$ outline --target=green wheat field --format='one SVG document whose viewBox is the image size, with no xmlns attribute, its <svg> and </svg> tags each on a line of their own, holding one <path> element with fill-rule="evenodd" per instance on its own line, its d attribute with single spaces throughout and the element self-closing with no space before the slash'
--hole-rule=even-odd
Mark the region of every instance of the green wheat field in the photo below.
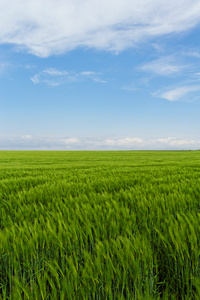
<svg viewBox="0 0 200 300">
<path fill-rule="evenodd" d="M 113 299 L 200 299 L 200 151 L 110 151 L 106 152 L 90 151 L 48 151 L 0 151 L 0 299 L 36 299 L 96 299 L 100 300 Z"/>
</svg>

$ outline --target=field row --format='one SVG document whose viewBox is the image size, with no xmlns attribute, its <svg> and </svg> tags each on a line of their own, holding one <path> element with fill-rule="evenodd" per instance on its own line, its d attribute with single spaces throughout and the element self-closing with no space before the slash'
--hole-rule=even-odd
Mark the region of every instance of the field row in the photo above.
<svg viewBox="0 0 200 300">
<path fill-rule="evenodd" d="M 0 152 L 0 273 L 0 299 L 145 299 L 196 299 L 200 298 L 200 184 L 200 152 L 186 152 Z"/>
</svg>

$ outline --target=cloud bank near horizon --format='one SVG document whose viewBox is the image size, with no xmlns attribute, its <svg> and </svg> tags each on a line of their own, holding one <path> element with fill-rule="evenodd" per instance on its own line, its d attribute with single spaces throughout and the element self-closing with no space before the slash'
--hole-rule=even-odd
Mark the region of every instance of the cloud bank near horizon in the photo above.
<svg viewBox="0 0 200 300">
<path fill-rule="evenodd" d="M 19 136 L 9 135 L 0 135 L 0 150 L 195 150 L 200 149 L 200 140 L 195 140 L 181 139 L 170 137 L 165 138 L 149 139 L 144 139 L 137 137 L 80 137 L 49 136 L 45 136 L 23 135 Z"/>
<path fill-rule="evenodd" d="M 142 1 L 138 0 L 112 0 L 108 1 L 104 0 L 85 1 L 77 0 L 42 0 L 44 1 L 36 0 L 8 0 L 0 2 L 0 44 L 11 44 L 17 46 L 17 49 L 21 49 L 40 57 L 47 57 L 51 55 L 64 53 L 79 47 L 90 48 L 118 52 L 135 45 L 146 40 L 163 35 L 178 33 L 190 29 L 195 26 L 200 22 L 200 2 L 196 0 L 189 1 L 185 0 L 174 1 L 170 0 L 165 3 L 158 0 L 146 0 Z"/>
</svg>

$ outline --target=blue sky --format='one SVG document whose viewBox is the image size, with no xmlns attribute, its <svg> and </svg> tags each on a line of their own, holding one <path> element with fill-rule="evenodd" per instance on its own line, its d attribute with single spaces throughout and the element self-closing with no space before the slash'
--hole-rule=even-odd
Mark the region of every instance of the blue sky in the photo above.
<svg viewBox="0 0 200 300">
<path fill-rule="evenodd" d="M 69 150 L 188 149 L 200 149 L 200 3 L 196 0 L 170 0 L 163 4 L 158 0 L 109 0 L 42 0 L 8 0 L 0 2 L 0 150 Z"/>
</svg>

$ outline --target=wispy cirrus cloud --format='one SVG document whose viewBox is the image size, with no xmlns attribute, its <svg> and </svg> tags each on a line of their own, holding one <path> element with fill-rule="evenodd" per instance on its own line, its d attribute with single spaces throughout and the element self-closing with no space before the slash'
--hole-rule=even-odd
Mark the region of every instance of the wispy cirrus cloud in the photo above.
<svg viewBox="0 0 200 300">
<path fill-rule="evenodd" d="M 191 99 L 191 95 L 192 95 L 196 92 L 200 91 L 200 85 L 185 85 L 187 86 L 182 86 L 177 88 L 166 90 L 168 91 L 159 91 L 155 93 L 153 93 L 153 96 L 163 98 L 169 101 L 188 101 Z M 194 98 L 193 96 L 192 98 Z"/>
<path fill-rule="evenodd" d="M 129 92 L 137 91 L 139 89 L 138 86 L 137 88 L 135 84 L 131 84 L 129 85 L 125 85 L 121 87 L 121 89 Z"/>
<path fill-rule="evenodd" d="M 44 83 L 51 86 L 57 86 L 61 85 L 68 84 L 85 80 L 92 80 L 96 82 L 98 82 L 105 83 L 106 81 L 100 78 L 98 74 L 92 71 L 87 71 L 79 72 L 71 71 L 59 70 L 52 68 L 48 68 L 34 75 L 31 79 L 31 81 L 35 84 Z"/>
<path fill-rule="evenodd" d="M 8 73 L 9 73 L 9 72 L 13 67 L 11 63 L 5 60 L 1 59 L 0 60 L 0 76 L 4 75 Z"/>
<path fill-rule="evenodd" d="M 190 49 L 187 51 L 183 51 L 181 54 L 185 56 L 188 56 L 196 58 L 200 58 L 200 49 L 198 52 L 198 49 Z"/>
<path fill-rule="evenodd" d="M 178 51 L 173 54 L 160 57 L 158 59 L 152 60 L 144 64 L 137 67 L 137 70 L 147 73 L 147 77 L 140 77 L 139 85 L 146 80 L 148 84 L 148 89 L 151 89 L 150 81 L 154 81 L 152 85 L 158 85 L 159 81 L 161 83 L 159 90 L 150 92 L 152 96 L 162 98 L 172 102 L 175 101 L 182 101 L 191 102 L 194 100 L 199 99 L 198 94 L 200 87 L 199 83 L 200 79 L 199 66 L 200 62 L 199 60 L 200 56 L 196 50 L 192 49 L 188 49 L 188 51 Z M 155 83 L 155 79 L 161 79 L 161 77 L 166 77 L 166 79 L 163 86 L 163 80 L 159 80 Z M 168 85 L 170 87 L 165 87 Z"/>
<path fill-rule="evenodd" d="M 187 65 L 179 64 L 177 62 L 177 58 L 174 56 L 166 56 L 168 57 L 163 57 L 149 62 L 139 67 L 140 70 L 145 72 L 152 73 L 158 75 L 167 76 L 175 74 L 180 72 L 188 67 Z"/>
<path fill-rule="evenodd" d="M 200 140 L 186 139 L 181 139 L 170 137 L 165 138 L 149 139 L 145 139 L 138 137 L 85 137 L 45 136 L 39 136 L 27 134 L 27 135 L 16 136 L 12 135 L 0 135 L 0 150 L 175 150 L 200 149 Z"/>
<path fill-rule="evenodd" d="M 172 34 L 185 31 L 197 25 L 200 21 L 200 4 L 199 0 L 180 0 L 178 1 L 170 0 L 165 3 L 159 0 L 114 0 L 96 0 L 92 1 L 88 0 L 83 1 L 79 0 L 42 0 L 27 1 L 21 0 L 9 0 L 0 2 L 0 43 L 16 45 L 21 49 L 38 56 L 42 57 L 46 57 L 53 54 L 59 54 L 80 47 L 94 48 L 117 52 L 151 38 L 167 34 Z"/>
</svg>

